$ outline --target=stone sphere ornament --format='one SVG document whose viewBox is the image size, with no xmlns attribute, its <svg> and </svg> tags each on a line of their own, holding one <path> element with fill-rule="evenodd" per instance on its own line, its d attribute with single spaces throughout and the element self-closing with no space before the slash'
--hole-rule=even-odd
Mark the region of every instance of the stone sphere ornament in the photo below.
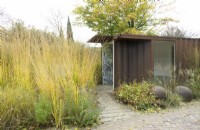
<svg viewBox="0 0 200 130">
<path fill-rule="evenodd" d="M 154 86 L 154 88 L 153 86 L 151 90 L 154 95 L 155 95 L 156 99 L 158 99 L 165 100 L 167 97 L 166 91 L 164 87 L 158 86 Z"/>
<path fill-rule="evenodd" d="M 177 86 L 176 88 L 175 86 L 174 92 L 178 94 L 178 95 L 182 97 L 183 101 L 188 102 L 190 102 L 193 98 L 192 92 L 190 88 L 183 86 Z"/>
</svg>

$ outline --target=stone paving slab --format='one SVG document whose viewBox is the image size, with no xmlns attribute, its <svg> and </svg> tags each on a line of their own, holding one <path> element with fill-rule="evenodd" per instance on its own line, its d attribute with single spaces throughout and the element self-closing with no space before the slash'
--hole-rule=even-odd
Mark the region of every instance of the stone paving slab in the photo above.
<svg viewBox="0 0 200 130">
<path fill-rule="evenodd" d="M 128 107 L 117 102 L 114 99 L 112 92 L 113 91 L 111 86 L 99 86 L 98 91 L 99 101 L 101 105 L 102 113 L 101 118 L 102 124 L 92 129 L 97 130 L 200 130 L 200 102 L 193 102 L 185 105 L 180 108 L 178 108 L 170 109 L 166 111 L 162 111 L 158 113 L 143 113 L 135 112 Z"/>
</svg>

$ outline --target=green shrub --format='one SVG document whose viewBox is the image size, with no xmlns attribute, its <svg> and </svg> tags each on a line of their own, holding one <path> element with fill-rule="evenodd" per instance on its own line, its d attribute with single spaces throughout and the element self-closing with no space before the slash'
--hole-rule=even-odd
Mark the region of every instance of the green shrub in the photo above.
<svg viewBox="0 0 200 130">
<path fill-rule="evenodd" d="M 50 99 L 43 95 L 40 95 L 37 102 L 35 104 L 35 117 L 36 123 L 38 123 L 40 125 L 47 125 L 51 123 L 51 118 L 52 114 L 51 116 L 52 110 L 52 105 Z"/>
<path fill-rule="evenodd" d="M 183 85 L 190 88 L 192 91 L 194 100 L 195 99 L 200 99 L 200 69 L 198 68 L 195 68 L 191 69 L 180 69 L 179 71 L 177 81 L 178 79 L 179 84 Z"/>
<path fill-rule="evenodd" d="M 190 71 L 191 73 L 190 74 L 190 78 L 187 80 L 188 86 L 192 91 L 194 100 L 195 99 L 200 99 L 200 69 L 195 69 Z"/>
<path fill-rule="evenodd" d="M 64 121 L 66 124 L 77 125 L 82 127 L 91 126 L 97 123 L 98 123 L 98 119 L 100 112 L 100 110 L 98 106 L 97 105 L 97 100 L 95 95 L 91 92 L 89 92 L 83 89 L 84 90 L 79 91 L 78 95 L 76 97 L 73 93 L 69 93 L 67 94 L 66 107 L 66 111 Z"/>
<path fill-rule="evenodd" d="M 153 108 L 157 108 L 157 101 L 154 96 L 151 92 L 151 87 L 152 85 L 144 81 L 142 83 L 138 83 L 134 82 L 134 83 L 129 85 L 127 84 L 122 84 L 118 90 L 116 92 L 116 98 L 125 103 L 132 105 L 135 109 L 140 110 L 147 110 Z"/>
<path fill-rule="evenodd" d="M 194 100 L 195 99 L 200 99 L 200 69 L 193 69 L 195 70 L 190 70 L 188 74 L 189 74 L 189 79 L 187 79 L 187 82 L 188 86 L 186 87 L 189 87 L 192 91 Z"/>
<path fill-rule="evenodd" d="M 0 129 L 14 129 L 18 128 L 32 124 L 32 122 L 34 118 L 34 93 L 29 90 L 27 90 L 24 88 L 19 87 L 11 88 L 13 87 L 9 87 L 2 90 L 0 92 Z"/>
<path fill-rule="evenodd" d="M 193 94 L 193 98 L 196 99 L 200 99 L 200 68 L 199 70 L 200 66 L 200 48 L 199 50 L 196 46 L 195 48 L 189 50 L 189 51 L 185 58 L 187 62 L 188 67 L 186 68 L 188 69 L 180 70 L 182 72 L 181 75 L 182 76 L 184 81 L 186 81 L 186 86 L 190 88 L 192 90 Z"/>
<path fill-rule="evenodd" d="M 182 100 L 180 96 L 176 94 L 170 92 L 169 94 L 168 92 L 167 99 L 165 101 L 161 101 L 161 102 L 160 106 L 166 108 L 172 107 L 176 107 L 180 106 L 180 104 Z"/>
</svg>

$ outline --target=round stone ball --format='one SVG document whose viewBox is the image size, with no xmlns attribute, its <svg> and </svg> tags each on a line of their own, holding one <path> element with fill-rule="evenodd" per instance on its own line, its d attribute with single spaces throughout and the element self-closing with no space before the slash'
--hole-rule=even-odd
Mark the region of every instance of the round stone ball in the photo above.
<svg viewBox="0 0 200 130">
<path fill-rule="evenodd" d="M 182 97 L 183 101 L 188 102 L 190 102 L 193 98 L 192 92 L 190 88 L 183 86 L 177 86 L 176 88 L 175 86 L 174 92 L 178 94 L 178 95 Z"/>
<path fill-rule="evenodd" d="M 160 99 L 163 100 L 167 98 L 167 96 L 165 88 L 160 86 L 154 86 L 154 88 L 153 86 L 151 90 L 154 95 L 155 95 L 156 99 Z"/>
</svg>

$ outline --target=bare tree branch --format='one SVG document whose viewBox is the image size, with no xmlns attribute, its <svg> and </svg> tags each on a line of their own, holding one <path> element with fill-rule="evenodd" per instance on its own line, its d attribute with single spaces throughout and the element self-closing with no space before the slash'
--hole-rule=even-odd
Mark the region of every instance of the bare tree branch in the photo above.
<svg viewBox="0 0 200 130">
<path fill-rule="evenodd" d="M 56 34 L 57 32 L 59 36 L 63 37 L 64 36 L 63 33 L 63 23 L 62 22 L 64 18 L 59 10 L 55 11 L 54 9 L 51 13 L 51 15 L 49 19 L 48 20 L 49 22 L 55 30 L 56 32 Z"/>
<path fill-rule="evenodd" d="M 161 34 L 163 36 L 176 37 L 191 38 L 196 38 L 200 37 L 200 34 L 193 32 L 188 31 L 180 28 L 176 26 L 167 26 L 166 30 Z"/>
<path fill-rule="evenodd" d="M 8 14 L 5 13 L 4 9 L 0 7 L 0 27 L 3 28 L 3 26 L 11 23 L 12 21 Z"/>
</svg>

